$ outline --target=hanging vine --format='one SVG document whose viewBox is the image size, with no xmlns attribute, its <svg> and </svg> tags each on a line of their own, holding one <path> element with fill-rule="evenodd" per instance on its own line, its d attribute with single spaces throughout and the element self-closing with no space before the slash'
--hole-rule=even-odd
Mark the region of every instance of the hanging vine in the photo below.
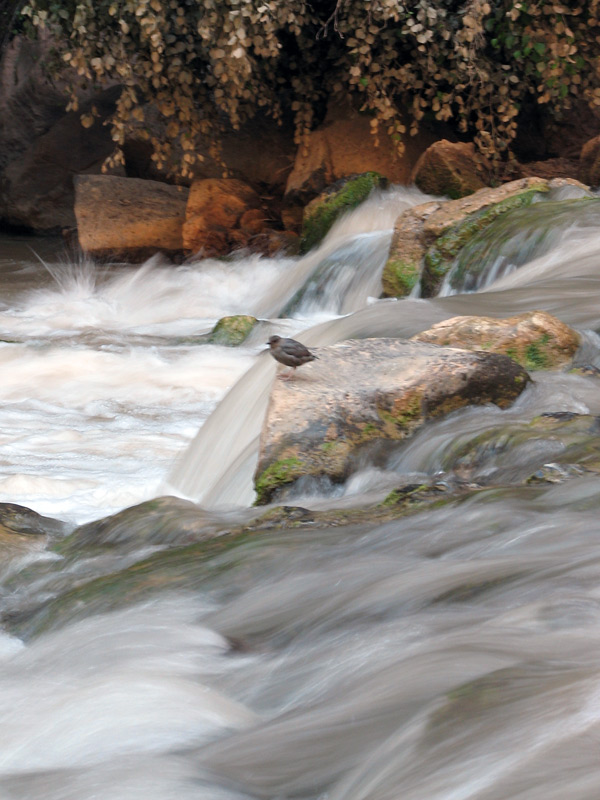
<svg viewBox="0 0 600 800">
<path fill-rule="evenodd" d="M 81 81 L 119 81 L 123 89 L 111 126 L 119 160 L 121 146 L 132 131 L 151 140 L 157 165 L 168 165 L 174 143 L 179 145 L 178 169 L 188 175 L 200 153 L 199 143 L 207 141 L 216 147 L 225 124 L 236 128 L 257 113 L 268 113 L 277 120 L 288 114 L 294 121 L 298 143 L 303 142 L 314 123 L 315 111 L 331 98 L 350 96 L 370 118 L 374 137 L 384 132 L 394 138 L 401 152 L 406 134 L 416 134 L 424 118 L 444 121 L 473 136 L 478 149 L 493 159 L 501 159 L 516 136 L 518 115 L 525 103 L 545 104 L 556 117 L 568 109 L 576 98 L 600 109 L 600 25 L 597 0 L 573 4 L 540 0 L 472 0 L 448 3 L 441 0 L 348 0 L 283 3 L 271 0 L 76 0 L 30 0 L 22 12 L 35 29 L 50 28 L 55 32 L 63 65 L 73 69 Z M 166 136 L 154 136 L 147 122 L 148 109 L 157 109 L 166 124 Z M 74 84 L 69 108 L 77 109 L 77 88 Z M 82 124 L 91 125 L 94 116 L 82 115 Z"/>
</svg>

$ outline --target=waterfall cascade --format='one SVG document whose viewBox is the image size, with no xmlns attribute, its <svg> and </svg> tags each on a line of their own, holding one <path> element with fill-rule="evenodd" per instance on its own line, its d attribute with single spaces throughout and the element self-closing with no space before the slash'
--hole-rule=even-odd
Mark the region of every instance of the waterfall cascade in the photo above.
<svg viewBox="0 0 600 800">
<path fill-rule="evenodd" d="M 507 800 L 595 800 L 598 794 L 600 555 L 597 529 L 600 395 L 593 367 L 600 367 L 600 235 L 596 201 L 538 204 L 490 228 L 456 266 L 449 296 L 379 301 L 378 282 L 394 220 L 401 210 L 424 199 L 416 190 L 394 189 L 339 220 L 319 249 L 300 259 L 241 257 L 174 267 L 156 259 L 139 268 L 61 262 L 49 242 L 33 242 L 43 264 L 18 240 L 4 239 L 0 271 L 0 499 L 66 521 L 65 532 L 53 531 L 48 546 L 37 537 L 0 532 L 0 721 L 4 744 L 0 757 L 0 796 L 9 800 L 93 800 L 249 800 L 287 798 L 306 800 Z M 458 313 L 506 317 L 530 309 L 546 310 L 583 332 L 581 359 L 589 374 L 541 372 L 512 409 L 468 408 L 426 426 L 377 467 L 367 464 L 334 492 L 323 487 L 290 502 L 308 509 L 362 505 L 401 485 L 462 486 L 459 494 L 395 520 L 328 527 L 289 524 L 230 540 L 213 536 L 255 519 L 251 478 L 275 364 L 261 351 L 270 332 L 297 336 L 312 347 L 355 337 L 410 336 Z M 152 501 L 139 512 L 64 539 L 75 526 L 155 497 L 165 489 L 201 503 L 206 536 L 189 539 L 183 502 L 168 520 Z M 239 349 L 206 344 L 202 337 L 220 316 L 253 313 L 262 322 Z M 543 414 L 552 414 L 553 434 L 545 436 L 530 426 Z"/>
</svg>

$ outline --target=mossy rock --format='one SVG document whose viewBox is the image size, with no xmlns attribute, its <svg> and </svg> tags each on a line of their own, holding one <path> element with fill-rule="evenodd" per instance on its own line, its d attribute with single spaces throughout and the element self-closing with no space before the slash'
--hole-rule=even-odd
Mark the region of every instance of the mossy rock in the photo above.
<svg viewBox="0 0 600 800">
<path fill-rule="evenodd" d="M 331 186 L 306 206 L 304 212 L 301 242 L 301 252 L 306 252 L 320 243 L 341 214 L 358 206 L 366 199 L 375 188 L 384 188 L 387 184 L 387 179 L 375 172 L 369 172 L 342 179 Z"/>
<path fill-rule="evenodd" d="M 219 345 L 231 347 L 238 346 L 244 342 L 259 321 L 255 317 L 248 315 L 236 315 L 221 318 L 214 327 L 208 339 L 209 343 Z"/>
<path fill-rule="evenodd" d="M 550 179 L 530 177 L 510 182 L 494 188 L 484 188 L 468 196 L 452 200 L 433 200 L 411 207 L 400 214 L 396 221 L 387 261 L 382 274 L 383 294 L 389 297 L 404 297 L 410 293 L 420 281 L 421 296 L 428 297 L 437 294 L 444 278 L 457 257 L 461 258 L 466 246 L 482 239 L 482 233 L 488 229 L 495 220 L 513 217 L 512 212 L 527 208 L 538 198 L 546 194 L 550 199 L 554 191 L 569 187 L 575 188 L 582 196 L 567 202 L 593 203 L 584 197 L 587 187 L 572 179 Z M 478 261 L 475 253 L 472 258 L 466 259 L 468 271 L 477 271 Z M 555 205 L 561 205 L 562 201 L 557 201 Z M 540 212 L 537 216 L 548 216 Z M 482 259 L 482 270 L 486 262 Z"/>
<path fill-rule="evenodd" d="M 387 260 L 382 278 L 383 293 L 387 297 L 404 297 L 409 296 L 419 281 L 421 272 L 421 265 L 413 260 L 394 257 Z"/>
<path fill-rule="evenodd" d="M 495 204 L 468 215 L 461 221 L 451 227 L 440 236 L 436 240 L 426 251 L 424 259 L 424 266 L 421 278 L 422 297 L 431 297 L 437 294 L 441 286 L 442 282 L 460 251 L 476 236 L 492 224 L 495 220 L 513 210 L 531 205 L 540 192 L 549 190 L 541 186 L 509 197 Z"/>
<path fill-rule="evenodd" d="M 269 502 L 277 490 L 284 486 L 291 484 L 304 474 L 304 465 L 302 461 L 295 457 L 289 457 L 280 459 L 270 464 L 255 480 L 255 489 L 257 496 L 255 501 L 255 505 L 263 505 Z"/>
</svg>

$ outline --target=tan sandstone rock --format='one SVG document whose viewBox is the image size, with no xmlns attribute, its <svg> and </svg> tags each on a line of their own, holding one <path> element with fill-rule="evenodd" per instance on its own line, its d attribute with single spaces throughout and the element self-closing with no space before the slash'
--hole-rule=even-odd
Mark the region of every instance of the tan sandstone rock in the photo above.
<svg viewBox="0 0 600 800">
<path fill-rule="evenodd" d="M 519 395 L 529 380 L 527 373 L 509 357 L 495 354 L 437 347 L 429 344 L 391 339 L 349 340 L 315 350 L 319 359 L 303 367 L 294 381 L 275 381 L 261 437 L 259 461 L 255 476 L 258 503 L 269 502 L 282 489 L 304 476 L 326 476 L 335 481 L 342 481 L 351 471 L 353 459 L 366 448 L 374 455 L 385 452 L 390 443 L 405 438 L 427 421 L 467 405 L 491 403 L 506 407 Z"/>
<path fill-rule="evenodd" d="M 443 139 L 432 144 L 420 157 L 412 172 L 411 179 L 424 193 L 457 199 L 472 194 L 488 185 L 491 172 L 490 166 L 484 158 L 476 152 L 473 143 L 453 142 Z"/>
<path fill-rule="evenodd" d="M 183 247 L 182 232 L 188 193 L 188 189 L 152 181 L 103 175 L 79 175 L 75 182 L 76 191 L 75 208 L 80 246 L 85 252 L 98 256 L 124 258 L 130 260 L 142 260 L 156 252 L 179 253 Z"/>
<path fill-rule="evenodd" d="M 544 311 L 533 311 L 505 319 L 498 319 L 475 316 L 465 316 L 455 317 L 438 323 L 428 330 L 413 336 L 411 340 L 471 350 L 480 350 L 507 355 L 529 370 L 561 368 L 570 364 L 580 344 L 580 335 L 566 324 Z"/>
</svg>

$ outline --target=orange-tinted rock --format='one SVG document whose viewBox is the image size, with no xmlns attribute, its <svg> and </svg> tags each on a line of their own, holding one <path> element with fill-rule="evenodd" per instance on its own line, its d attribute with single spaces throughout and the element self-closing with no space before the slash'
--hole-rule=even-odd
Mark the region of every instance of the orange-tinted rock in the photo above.
<svg viewBox="0 0 600 800">
<path fill-rule="evenodd" d="M 488 185 L 490 169 L 483 157 L 476 153 L 473 143 L 452 142 L 445 140 L 439 140 L 430 146 L 422 155 L 415 166 L 411 176 L 412 181 L 424 192 L 439 196 L 446 196 L 452 199 L 457 199 L 472 194 Z"/>
<path fill-rule="evenodd" d="M 256 234 L 264 232 L 267 227 L 267 222 L 265 214 L 261 209 L 253 208 L 246 211 L 240 219 L 240 227 L 243 232 L 250 234 Z"/>
<path fill-rule="evenodd" d="M 249 211 L 257 211 L 264 218 L 260 199 L 251 187 L 241 181 L 234 179 L 200 179 L 192 184 L 187 205 L 185 223 L 183 227 L 183 246 L 186 251 L 192 253 L 201 253 L 205 256 L 225 255 L 236 247 L 242 247 L 249 243 L 253 231 L 242 227 L 242 220 L 257 219 L 257 216 L 246 217 Z"/>
<path fill-rule="evenodd" d="M 153 181 L 102 175 L 79 175 L 75 181 L 76 193 L 75 208 L 80 246 L 84 251 L 93 255 L 139 260 L 143 259 L 156 252 L 179 253 L 183 247 L 182 230 L 188 193 L 188 189 Z"/>
</svg>

